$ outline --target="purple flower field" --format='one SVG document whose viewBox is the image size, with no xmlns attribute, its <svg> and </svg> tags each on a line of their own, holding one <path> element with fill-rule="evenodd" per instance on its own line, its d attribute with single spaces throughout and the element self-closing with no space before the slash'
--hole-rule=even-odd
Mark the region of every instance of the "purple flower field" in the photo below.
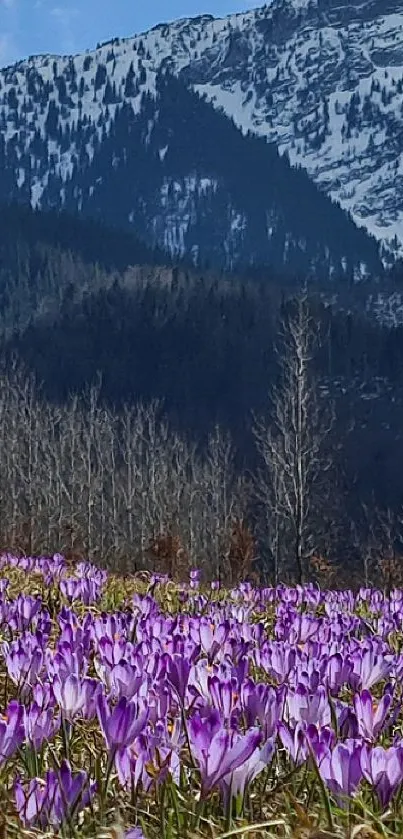
<svg viewBox="0 0 403 839">
<path fill-rule="evenodd" d="M 231 837 L 341 837 L 358 838 L 403 836 L 402 784 L 403 780 L 402 682 L 403 674 L 403 590 L 321 591 L 313 585 L 259 589 L 245 583 L 223 592 L 218 583 L 204 585 L 194 570 L 187 585 L 179 585 L 160 576 L 119 578 L 84 562 L 71 566 L 59 554 L 51 558 L 19 558 L 7 555 L 1 558 L 0 595 L 1 648 L 0 673 L 0 837 L 47 836 L 129 839 L 183 839 Z"/>
</svg>

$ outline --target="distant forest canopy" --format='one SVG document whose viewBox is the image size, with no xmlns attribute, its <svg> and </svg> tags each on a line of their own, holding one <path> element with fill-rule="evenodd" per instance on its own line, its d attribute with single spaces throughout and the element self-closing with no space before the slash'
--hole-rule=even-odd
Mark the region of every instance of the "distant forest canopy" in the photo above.
<svg viewBox="0 0 403 839">
<path fill-rule="evenodd" d="M 101 379 L 83 392 L 60 401 L 47 400 L 33 377 L 16 362 L 4 357 L 0 370 L 0 549 L 42 555 L 58 551 L 71 558 L 87 556 L 121 572 L 152 570 L 187 579 L 190 567 L 201 567 L 205 578 L 233 585 L 241 579 L 294 583 L 313 579 L 323 585 L 394 585 L 403 583 L 399 554 L 402 548 L 398 494 L 402 490 L 400 473 L 396 479 L 392 506 L 380 492 L 382 464 L 389 482 L 398 451 L 386 433 L 390 463 L 376 463 L 376 445 L 368 448 L 370 438 L 360 423 L 352 428 L 352 401 L 346 416 L 329 394 L 322 394 L 312 350 L 320 337 L 306 297 L 290 300 L 281 313 L 277 342 L 276 371 L 266 410 L 249 417 L 248 431 L 251 450 L 241 458 L 226 429 L 215 424 L 203 440 L 178 429 L 168 418 L 163 404 L 154 400 L 112 407 Z M 369 478 L 375 479 L 379 499 L 370 491 Z M 369 414 L 370 427 L 376 416 Z"/>
<path fill-rule="evenodd" d="M 119 409 L 125 404 L 162 400 L 165 414 L 176 430 L 195 442 L 205 441 L 217 423 L 233 437 L 240 468 L 255 468 L 256 456 L 251 433 L 252 413 L 268 411 L 270 389 L 279 376 L 275 349 L 279 319 L 301 284 L 284 279 L 272 269 L 261 267 L 239 276 L 209 270 L 197 271 L 184 263 L 175 265 L 162 253 L 151 251 L 131 234 L 108 229 L 91 221 L 80 221 L 65 214 L 41 214 L 19 206 L 3 208 L 0 213 L 0 305 L 3 352 L 8 358 L 16 354 L 42 383 L 45 398 L 58 402 L 90 385 L 101 374 L 103 400 Z M 326 283 L 312 295 L 311 306 L 322 337 L 313 360 L 322 398 L 336 401 L 335 453 L 340 460 L 346 499 L 351 504 L 355 495 L 397 508 L 403 499 L 403 487 L 398 466 L 403 422 L 403 328 L 390 329 L 364 314 L 368 294 L 378 288 L 365 283 L 339 289 L 338 306 L 327 305 L 322 298 L 328 287 Z M 397 267 L 391 283 L 396 290 L 401 285 Z"/>
</svg>

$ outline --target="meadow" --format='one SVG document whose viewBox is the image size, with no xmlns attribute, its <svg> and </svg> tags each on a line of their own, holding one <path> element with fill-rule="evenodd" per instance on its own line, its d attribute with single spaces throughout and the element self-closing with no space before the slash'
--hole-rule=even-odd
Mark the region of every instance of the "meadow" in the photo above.
<svg viewBox="0 0 403 839">
<path fill-rule="evenodd" d="M 78 839 L 223 839 L 227 838 L 365 839 L 403 835 L 402 783 L 403 779 L 402 687 L 403 590 L 320 590 L 318 586 L 259 588 L 245 582 L 224 591 L 218 582 L 204 583 L 197 568 L 182 585 L 160 575 L 116 576 L 86 562 L 69 563 L 60 555 L 33 558 L 3 555 L 0 564 L 0 837 L 59 837 Z"/>
</svg>

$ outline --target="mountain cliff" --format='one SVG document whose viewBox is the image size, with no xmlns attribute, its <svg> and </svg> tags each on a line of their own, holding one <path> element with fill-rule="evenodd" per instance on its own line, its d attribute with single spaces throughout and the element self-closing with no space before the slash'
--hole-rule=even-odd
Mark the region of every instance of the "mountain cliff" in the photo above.
<svg viewBox="0 0 403 839">
<path fill-rule="evenodd" d="M 203 91 L 216 107 L 222 107 L 244 131 L 251 130 L 274 141 L 282 152 L 287 152 L 292 163 L 304 167 L 325 192 L 351 213 L 352 217 L 385 244 L 387 249 L 401 254 L 403 239 L 403 165 L 401 155 L 403 128 L 403 3 L 399 0 L 351 0 L 347 3 L 336 0 L 274 0 L 263 8 L 217 21 L 211 18 L 180 22 L 169 27 L 158 27 L 141 41 L 154 66 L 166 48 L 165 60 L 198 90 Z"/>
<path fill-rule="evenodd" d="M 384 232 L 367 218 L 366 226 L 375 236 L 357 228 L 335 202 L 341 203 L 359 220 L 353 206 L 342 198 L 342 165 L 349 169 L 348 184 L 351 193 L 357 166 L 350 154 L 348 167 L 342 149 L 338 169 L 327 151 L 333 131 L 334 153 L 338 142 L 333 127 L 334 106 L 327 108 L 325 140 L 320 127 L 302 127 L 308 113 L 321 119 L 321 106 L 313 108 L 311 92 L 317 101 L 322 84 L 310 78 L 305 100 L 302 83 L 305 71 L 286 83 L 284 74 L 301 60 L 293 40 L 302 38 L 304 61 L 330 83 L 329 66 L 323 73 L 323 56 L 305 50 L 308 29 L 315 44 L 315 21 L 324 17 L 334 32 L 341 23 L 331 2 L 321 11 L 317 4 L 276 2 L 266 8 L 220 21 L 207 17 L 161 26 L 144 35 L 100 45 L 94 52 L 72 57 L 36 56 L 0 71 L 0 199 L 26 202 L 42 209 L 60 209 L 102 219 L 116 226 L 132 229 L 151 246 L 163 248 L 175 256 L 188 256 L 196 263 L 217 265 L 227 270 L 246 265 L 264 265 L 297 277 L 343 278 L 352 281 L 370 274 L 379 276 L 383 273 L 376 238 L 385 239 Z M 352 83 L 343 57 L 341 79 L 332 78 L 335 86 Z M 398 193 L 398 176 L 393 174 L 394 189 L 389 205 Z M 366 172 L 360 157 L 359 169 L 363 180 Z M 321 172 L 315 174 L 311 165 L 313 158 Z M 353 135 L 345 141 L 351 150 Z M 381 173 L 378 163 L 373 178 Z"/>
</svg>

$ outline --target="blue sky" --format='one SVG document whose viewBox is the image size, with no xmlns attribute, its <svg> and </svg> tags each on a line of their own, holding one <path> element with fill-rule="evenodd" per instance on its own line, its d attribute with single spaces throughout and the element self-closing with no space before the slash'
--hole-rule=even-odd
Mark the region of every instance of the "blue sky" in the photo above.
<svg viewBox="0 0 403 839">
<path fill-rule="evenodd" d="M 208 13 L 221 16 L 259 6 L 259 0 L 173 0 L 107 0 L 0 0 L 0 66 L 4 66 L 30 54 L 43 53 L 73 53 L 96 47 L 97 42 L 107 40 L 115 36 L 129 36 L 147 29 L 159 23 L 177 18 Z"/>
</svg>

